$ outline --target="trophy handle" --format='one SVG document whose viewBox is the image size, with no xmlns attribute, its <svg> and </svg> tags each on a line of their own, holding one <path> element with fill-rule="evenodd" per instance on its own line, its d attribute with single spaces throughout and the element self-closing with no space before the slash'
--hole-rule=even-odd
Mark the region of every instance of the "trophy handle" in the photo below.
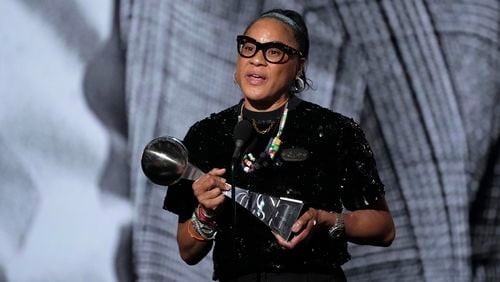
<svg viewBox="0 0 500 282">
<path fill-rule="evenodd" d="M 204 172 L 200 170 L 200 169 L 188 162 L 185 170 L 182 176 L 183 179 L 193 180 L 193 181 L 204 175 Z"/>
</svg>

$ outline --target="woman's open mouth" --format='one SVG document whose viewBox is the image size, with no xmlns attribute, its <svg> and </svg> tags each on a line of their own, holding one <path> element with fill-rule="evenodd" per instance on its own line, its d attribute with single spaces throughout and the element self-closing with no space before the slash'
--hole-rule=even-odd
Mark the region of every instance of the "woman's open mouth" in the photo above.
<svg viewBox="0 0 500 282">
<path fill-rule="evenodd" d="M 260 74 L 254 73 L 250 73 L 245 76 L 245 77 L 247 81 L 250 85 L 257 86 L 261 85 L 265 83 L 267 79 L 266 76 Z"/>
</svg>

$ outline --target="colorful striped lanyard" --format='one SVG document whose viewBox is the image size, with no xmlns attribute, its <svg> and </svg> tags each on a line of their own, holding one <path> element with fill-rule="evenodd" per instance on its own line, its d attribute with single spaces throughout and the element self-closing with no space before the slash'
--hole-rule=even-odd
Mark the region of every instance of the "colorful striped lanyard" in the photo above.
<svg viewBox="0 0 500 282">
<path fill-rule="evenodd" d="M 288 111 L 288 101 L 281 117 L 280 118 L 280 122 L 277 134 L 273 137 L 271 137 L 269 141 L 265 151 L 267 156 L 272 160 L 275 156 L 279 149 L 282 142 L 280 138 L 286 123 Z M 242 163 L 244 171 L 248 173 L 254 171 L 256 158 L 252 153 L 247 153 L 244 157 Z M 243 118 L 243 110 L 244 104 L 242 104 L 239 117 L 238 115 L 238 121 L 241 121 Z"/>
</svg>

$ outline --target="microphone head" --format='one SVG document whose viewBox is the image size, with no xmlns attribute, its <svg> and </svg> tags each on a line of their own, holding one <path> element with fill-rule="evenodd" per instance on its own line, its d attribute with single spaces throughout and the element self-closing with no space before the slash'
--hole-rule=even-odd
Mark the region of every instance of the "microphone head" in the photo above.
<svg viewBox="0 0 500 282">
<path fill-rule="evenodd" d="M 242 121 L 238 122 L 234 129 L 233 134 L 233 140 L 236 142 L 240 141 L 241 143 L 245 143 L 251 136 L 253 132 L 253 129 L 251 123 L 247 120 L 240 120 Z"/>
</svg>

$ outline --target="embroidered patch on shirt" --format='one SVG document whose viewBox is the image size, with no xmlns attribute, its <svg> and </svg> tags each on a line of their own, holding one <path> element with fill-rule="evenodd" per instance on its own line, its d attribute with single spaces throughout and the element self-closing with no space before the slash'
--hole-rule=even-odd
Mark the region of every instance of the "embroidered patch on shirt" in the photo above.
<svg viewBox="0 0 500 282">
<path fill-rule="evenodd" d="M 281 157 L 283 160 L 293 162 L 304 161 L 308 158 L 309 154 L 309 153 L 306 149 L 300 148 L 287 148 L 289 149 L 284 149 L 281 154 Z"/>
</svg>

